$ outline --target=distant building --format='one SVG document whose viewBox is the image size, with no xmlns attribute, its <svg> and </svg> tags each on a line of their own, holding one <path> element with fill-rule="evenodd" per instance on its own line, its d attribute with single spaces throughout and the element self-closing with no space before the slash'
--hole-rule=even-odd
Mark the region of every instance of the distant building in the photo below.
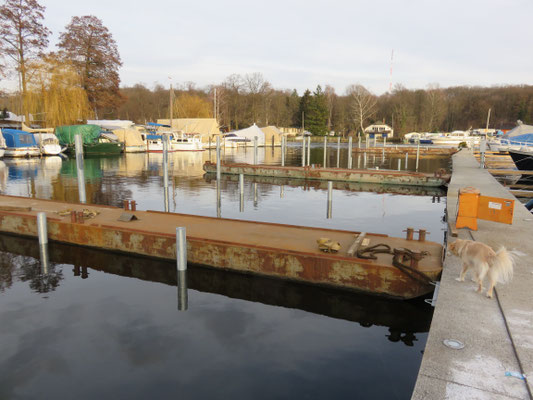
<svg viewBox="0 0 533 400">
<path fill-rule="evenodd" d="M 370 138 L 368 139 L 373 139 L 374 137 L 379 138 L 392 138 L 394 132 L 392 128 L 386 124 L 382 123 L 377 123 L 369 126 L 365 128 L 364 132 L 366 137 Z"/>
</svg>

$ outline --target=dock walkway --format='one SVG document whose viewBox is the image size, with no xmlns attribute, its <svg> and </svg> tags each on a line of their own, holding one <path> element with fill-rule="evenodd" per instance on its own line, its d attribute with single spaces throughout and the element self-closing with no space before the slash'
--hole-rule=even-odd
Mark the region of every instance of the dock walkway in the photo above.
<svg viewBox="0 0 533 400">
<path fill-rule="evenodd" d="M 514 278 L 511 283 L 497 286 L 495 298 L 489 299 L 475 292 L 475 283 L 468 278 L 463 282 L 456 281 L 461 267 L 459 259 L 448 253 L 445 261 L 439 293 L 427 343 L 412 399 L 531 399 L 533 376 L 533 265 L 532 261 L 533 249 L 533 216 L 516 200 L 513 225 L 478 220 L 478 231 L 471 232 L 466 229 L 459 230 L 459 238 L 476 240 L 487 244 L 496 249 L 503 245 L 509 250 L 516 250 L 524 254 L 517 257 Z M 454 227 L 457 208 L 457 195 L 459 187 L 474 186 L 480 190 L 482 195 L 514 199 L 507 189 L 501 186 L 487 170 L 480 169 L 471 151 L 464 150 L 453 156 L 453 172 L 447 199 L 447 214 L 450 225 Z M 457 339 L 465 345 L 461 350 L 450 349 L 443 344 L 444 339 Z M 529 377 L 529 381 L 506 375 L 506 372 L 521 372 Z"/>
</svg>

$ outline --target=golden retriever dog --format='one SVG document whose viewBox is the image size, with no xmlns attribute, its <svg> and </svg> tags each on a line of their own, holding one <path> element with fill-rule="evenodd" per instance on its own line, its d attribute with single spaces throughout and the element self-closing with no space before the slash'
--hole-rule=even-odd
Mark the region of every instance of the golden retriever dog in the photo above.
<svg viewBox="0 0 533 400">
<path fill-rule="evenodd" d="M 464 281 L 466 273 L 470 268 L 473 272 L 473 280 L 478 283 L 478 287 L 477 292 L 481 293 L 483 288 L 483 281 L 486 275 L 489 280 L 489 287 L 486 293 L 487 297 L 492 298 L 494 288 L 497 282 L 506 283 L 512 279 L 514 261 L 512 255 L 503 247 L 496 252 L 490 247 L 482 243 L 469 240 L 464 240 L 458 239 L 449 245 L 450 251 L 461 259 L 463 263 L 462 270 L 457 281 Z"/>
</svg>

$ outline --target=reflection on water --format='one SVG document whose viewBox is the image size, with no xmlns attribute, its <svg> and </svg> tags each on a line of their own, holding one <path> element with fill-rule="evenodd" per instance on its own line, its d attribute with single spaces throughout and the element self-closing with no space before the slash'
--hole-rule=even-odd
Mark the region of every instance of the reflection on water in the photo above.
<svg viewBox="0 0 533 400">
<path fill-rule="evenodd" d="M 118 255 L 54 243 L 50 244 L 50 270 L 57 271 L 54 288 L 44 288 L 41 282 L 38 243 L 34 240 L 0 234 L 0 294 L 3 306 L 0 315 L 0 341 L 4 350 L 0 358 L 0 398 L 32 397 L 45 393 L 47 398 L 162 398 L 178 392 L 184 398 L 262 398 L 285 397 L 288 392 L 291 398 L 361 398 L 407 398 L 412 390 L 431 318 L 431 308 L 422 301 L 401 302 L 193 266 L 187 271 L 188 309 L 185 313 L 176 311 L 177 273 L 174 263 Z M 380 385 L 384 379 L 390 384 Z"/>
<path fill-rule="evenodd" d="M 401 236 L 407 225 L 425 229 L 430 233 L 429 240 L 442 241 L 444 204 L 439 201 L 443 193 L 440 189 L 340 183 L 334 182 L 332 219 L 326 219 L 327 199 L 326 182 L 318 182 L 245 177 L 243 213 L 241 211 L 238 178 L 224 176 L 220 186 L 221 192 L 220 215 L 225 218 L 231 218 L 373 232 Z M 126 199 L 136 200 L 139 209 L 164 210 L 162 154 L 132 153 L 120 156 L 94 157 L 85 159 L 86 194 L 89 203 L 121 206 Z M 203 163 L 208 160 L 214 161 L 215 151 L 169 153 L 170 197 L 169 211 L 217 217 L 217 196 L 216 183 L 209 175 L 204 178 Z M 8 168 L 8 181 L 2 188 L 2 193 L 41 198 L 77 202 L 78 196 L 75 163 L 74 159 L 63 160 L 60 166 L 56 161 L 50 164 L 47 158 L 40 160 L 7 160 L 4 169 Z M 253 148 L 227 149 L 222 155 L 227 162 L 253 161 Z M 280 164 L 281 148 L 259 148 L 259 160 L 268 164 Z M 448 166 L 449 159 L 441 158 L 421 158 L 421 170 L 434 171 L 439 168 Z M 301 148 L 296 144 L 287 147 L 287 165 L 299 165 Z M 369 156 L 369 167 L 375 165 L 383 168 L 396 163 L 394 158 L 386 158 L 382 164 L 378 156 L 374 165 L 373 156 Z M 311 155 L 312 162 L 322 162 L 323 148 L 319 145 L 313 144 Z M 342 167 L 347 163 L 347 148 L 341 148 L 340 161 Z M 333 146 L 327 155 L 336 161 L 336 150 Z"/>
<path fill-rule="evenodd" d="M 9 398 L 111 398 L 163 398 L 178 394 L 185 398 L 409 398 L 414 385 L 431 317 L 431 308 L 421 301 L 402 302 L 191 266 L 179 289 L 174 263 L 118 255 L 51 243 L 49 247 L 49 264 L 41 264 L 37 241 L 0 235 L 0 345 L 0 398 Z M 222 217 L 375 232 L 402 236 L 406 225 L 430 230 L 429 240 L 442 241 L 444 203 L 441 190 L 334 183 L 332 219 L 326 219 L 327 193 L 325 183 L 245 177 L 244 187 L 244 212 L 240 211 L 238 177 L 224 176 L 220 185 Z M 136 199 L 139 209 L 163 210 L 162 154 L 129 154 L 122 156 L 85 158 L 86 196 L 90 203 L 121 206 L 124 199 Z M 0 161 L 0 191 L 5 194 L 70 201 L 78 201 L 75 160 L 54 158 Z M 216 185 L 201 169 L 206 160 L 214 161 L 215 151 L 198 153 L 169 153 L 171 185 L 170 211 L 216 217 Z M 226 149 L 224 156 L 228 162 L 253 161 L 253 149 Z M 280 148 L 259 148 L 259 163 L 280 164 Z M 395 169 L 398 160 L 368 157 L 366 166 Z M 446 159 L 421 159 L 420 170 L 432 171 L 448 165 Z M 289 145 L 286 165 L 300 165 L 300 146 Z M 311 163 L 322 163 L 322 146 L 312 145 Z M 328 162 L 337 162 L 334 148 L 328 152 Z M 340 164 L 346 166 L 347 153 L 341 149 Z"/>
</svg>

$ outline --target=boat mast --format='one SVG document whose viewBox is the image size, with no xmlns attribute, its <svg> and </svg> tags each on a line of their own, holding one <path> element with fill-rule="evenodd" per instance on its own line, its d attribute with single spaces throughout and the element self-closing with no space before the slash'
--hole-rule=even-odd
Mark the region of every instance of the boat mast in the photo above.
<svg viewBox="0 0 533 400">
<path fill-rule="evenodd" d="M 170 83 L 170 89 L 169 93 L 170 101 L 169 100 L 170 106 L 170 116 L 169 114 L 170 120 L 170 130 L 172 131 L 173 110 L 173 96 L 172 83 Z"/>
<path fill-rule="evenodd" d="M 485 133 L 488 134 L 489 123 L 490 119 L 491 112 L 491 108 L 489 108 L 488 113 L 486 125 L 486 129 Z"/>
</svg>

